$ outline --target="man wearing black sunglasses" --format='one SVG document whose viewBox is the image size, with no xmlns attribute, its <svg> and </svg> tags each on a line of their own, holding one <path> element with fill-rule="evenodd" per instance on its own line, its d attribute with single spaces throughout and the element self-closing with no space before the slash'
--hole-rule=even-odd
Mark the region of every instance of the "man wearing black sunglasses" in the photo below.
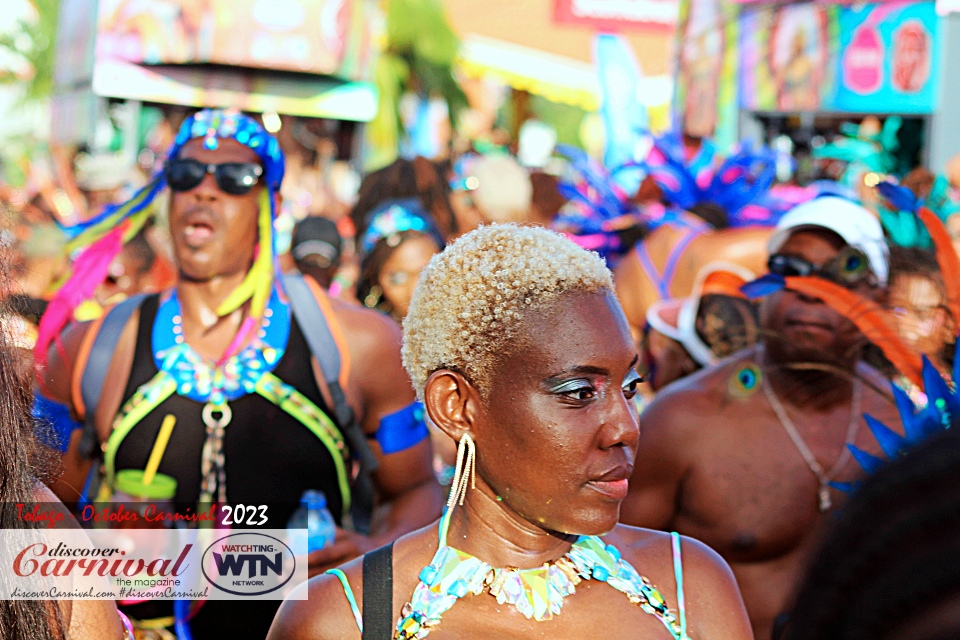
<svg viewBox="0 0 960 640">
<path fill-rule="evenodd" d="M 199 509 L 206 502 L 261 508 L 269 529 L 285 529 L 305 490 L 322 490 L 338 527 L 335 540 L 307 557 L 311 575 L 349 560 L 437 518 L 442 500 L 433 474 L 430 441 L 400 357 L 400 332 L 392 321 L 376 313 L 330 299 L 303 281 L 284 279 L 274 270 L 273 227 L 284 160 L 276 142 L 258 123 L 240 114 L 205 110 L 187 120 L 164 168 L 151 185 L 119 211 L 168 186 L 170 190 L 169 226 L 178 272 L 175 290 L 141 299 L 126 318 L 117 306 L 101 326 L 77 325 L 67 330 L 43 374 L 46 393 L 88 419 L 89 428 L 71 434 L 63 478 L 55 488 L 63 502 L 75 503 L 92 466 L 89 456 L 104 450 L 104 482 L 117 500 L 120 492 L 143 496 L 113 480 L 124 472 L 143 470 L 157 450 L 161 456 L 152 470 L 175 486 L 170 502 Z M 280 601 L 208 602 L 191 614 L 192 638 L 264 638 Z M 348 507 L 362 502 L 378 500 L 377 520 L 367 535 L 358 532 L 369 512 Z M 98 381 L 103 387 L 93 406 L 87 402 L 88 370 L 103 363 Z M 170 612 L 149 601 L 130 616 L 139 619 L 164 619 Z M 175 392 L 162 396 L 153 381 L 175 380 Z M 115 337 L 102 344 L 112 318 L 120 317 Z M 173 424 L 162 447 L 157 446 L 162 424 Z M 329 375 L 329 353 L 336 352 L 339 371 Z M 380 437 L 392 428 L 392 439 Z"/>
<path fill-rule="evenodd" d="M 797 584 L 819 525 L 842 497 L 830 483 L 856 481 L 859 469 L 848 454 L 847 443 L 879 453 L 861 416 L 866 413 L 898 425 L 897 412 L 888 398 L 875 390 L 887 388 L 888 382 L 859 360 L 865 340 L 852 323 L 819 300 L 787 290 L 768 295 L 760 306 L 761 342 L 662 391 L 641 417 L 643 428 L 637 463 L 621 518 L 625 523 L 674 531 L 700 539 L 718 551 L 734 570 L 758 640 L 768 639 Z M 868 210 L 840 198 L 820 198 L 795 208 L 782 219 L 770 240 L 769 270 L 784 276 L 817 275 L 873 298 L 882 298 L 888 273 L 887 252 L 880 224 Z"/>
</svg>

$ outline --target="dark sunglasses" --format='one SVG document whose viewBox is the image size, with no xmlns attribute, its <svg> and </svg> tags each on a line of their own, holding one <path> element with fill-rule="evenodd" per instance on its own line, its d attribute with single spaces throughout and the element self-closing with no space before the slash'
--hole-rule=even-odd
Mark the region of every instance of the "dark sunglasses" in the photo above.
<svg viewBox="0 0 960 640">
<path fill-rule="evenodd" d="M 800 277 L 817 276 L 846 287 L 857 286 L 864 283 L 870 283 L 873 277 L 867 256 L 861 251 L 852 247 L 847 247 L 836 256 L 819 268 L 808 261 L 796 256 L 781 254 L 774 254 L 769 257 L 767 265 L 769 272 L 784 277 Z"/>
<path fill-rule="evenodd" d="M 179 192 L 188 191 L 198 186 L 203 180 L 207 174 L 213 174 L 220 190 L 231 195 L 246 195 L 255 186 L 263 172 L 262 167 L 255 163 L 237 163 L 206 164 L 192 159 L 174 159 L 167 163 L 164 170 L 166 181 L 171 190 Z"/>
</svg>

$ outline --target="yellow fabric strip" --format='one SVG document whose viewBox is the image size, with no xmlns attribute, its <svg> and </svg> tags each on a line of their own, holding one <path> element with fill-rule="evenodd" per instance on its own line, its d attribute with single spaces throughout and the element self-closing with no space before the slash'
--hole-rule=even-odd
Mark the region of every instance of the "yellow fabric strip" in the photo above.
<svg viewBox="0 0 960 640">
<path fill-rule="evenodd" d="M 176 382 L 166 372 L 160 371 L 147 383 L 139 388 L 125 405 L 113 423 L 113 427 L 105 448 L 104 461 L 107 485 L 112 488 L 114 484 L 115 466 L 115 458 L 120 444 L 132 429 L 146 416 L 176 392 Z"/>
</svg>

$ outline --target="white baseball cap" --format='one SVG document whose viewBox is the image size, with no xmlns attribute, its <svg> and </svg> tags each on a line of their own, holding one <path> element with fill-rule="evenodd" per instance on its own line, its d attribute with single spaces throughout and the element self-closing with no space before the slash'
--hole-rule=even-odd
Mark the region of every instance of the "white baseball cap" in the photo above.
<svg viewBox="0 0 960 640">
<path fill-rule="evenodd" d="M 850 246 L 859 249 L 868 259 L 871 269 L 883 287 L 887 283 L 889 272 L 889 253 L 882 227 L 877 217 L 864 207 L 849 200 L 834 196 L 823 196 L 800 204 L 785 215 L 778 223 L 768 243 L 768 250 L 771 255 L 777 253 L 794 232 L 807 228 L 822 228 L 835 232 Z"/>
</svg>

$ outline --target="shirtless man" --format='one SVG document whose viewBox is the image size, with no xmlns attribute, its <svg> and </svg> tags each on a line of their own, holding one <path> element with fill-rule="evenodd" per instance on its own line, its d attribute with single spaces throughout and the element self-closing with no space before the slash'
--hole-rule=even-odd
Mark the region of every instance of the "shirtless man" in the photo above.
<svg viewBox="0 0 960 640">
<path fill-rule="evenodd" d="M 706 542 L 727 560 L 737 577 L 757 640 L 769 640 L 777 618 L 789 605 L 820 527 L 842 496 L 825 483 L 856 480 L 860 469 L 845 450 L 847 441 L 876 454 L 877 448 L 861 416 L 866 412 L 889 425 L 901 424 L 890 399 L 882 393 L 888 383 L 858 359 L 864 339 L 852 323 L 818 300 L 782 290 L 761 302 L 762 342 L 663 391 L 641 417 L 642 433 L 637 462 L 620 518 L 625 523 L 679 532 Z M 854 285 L 861 294 L 880 295 L 887 278 L 886 250 L 879 222 L 865 209 L 836 198 L 821 198 L 799 206 L 782 220 L 770 241 L 770 253 L 799 258 L 822 270 L 848 244 L 866 253 L 872 272 Z"/>
</svg>

